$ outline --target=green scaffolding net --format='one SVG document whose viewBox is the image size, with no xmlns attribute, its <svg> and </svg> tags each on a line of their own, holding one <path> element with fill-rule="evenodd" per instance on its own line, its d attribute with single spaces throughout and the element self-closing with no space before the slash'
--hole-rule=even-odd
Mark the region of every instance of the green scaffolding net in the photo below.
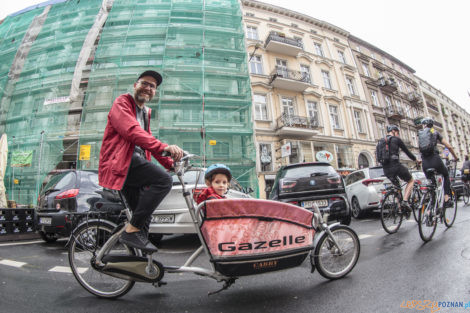
<svg viewBox="0 0 470 313">
<path fill-rule="evenodd" d="M 162 141 L 179 145 L 188 151 L 203 156 L 202 165 L 225 163 L 231 167 L 235 177 L 246 187 L 252 187 L 257 195 L 257 185 L 251 113 L 251 94 L 240 8 L 237 0 L 167 0 L 111 1 L 82 0 L 60 2 L 7 18 L 0 26 L 1 41 L 0 46 L 0 94 L 1 98 L 0 133 L 7 133 L 9 140 L 9 159 L 5 182 L 9 198 L 24 204 L 34 204 L 41 184 L 48 174 L 68 168 L 97 169 L 102 136 L 109 110 L 114 99 L 122 93 L 130 92 L 139 73 L 149 68 L 158 70 L 163 74 L 164 82 L 149 106 L 153 109 L 151 126 L 153 134 Z M 31 163 L 17 164 L 22 155 L 31 155 Z"/>
</svg>

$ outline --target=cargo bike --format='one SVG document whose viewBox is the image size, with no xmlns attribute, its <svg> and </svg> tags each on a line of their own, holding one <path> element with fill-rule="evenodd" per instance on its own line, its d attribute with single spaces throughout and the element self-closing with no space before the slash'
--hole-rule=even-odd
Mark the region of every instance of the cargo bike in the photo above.
<svg viewBox="0 0 470 313">
<path fill-rule="evenodd" d="M 290 204 L 273 201 L 253 199 L 236 199 L 208 200 L 195 207 L 190 191 L 185 188 L 183 173 L 193 167 L 190 161 L 198 156 L 186 154 L 181 161 L 176 163 L 175 171 L 183 187 L 183 194 L 202 245 L 181 265 L 163 265 L 158 260 L 158 254 L 131 248 L 119 242 L 118 237 L 125 229 L 124 224 L 117 225 L 102 217 L 105 212 L 91 213 L 74 229 L 68 243 L 68 259 L 74 277 L 87 291 L 99 297 L 108 298 L 116 298 L 125 294 L 138 282 L 152 283 L 155 287 L 166 284 L 161 280 L 166 273 L 192 273 L 214 279 L 224 285 L 212 294 L 227 289 L 239 277 L 283 270 L 300 266 L 309 255 L 312 273 L 316 269 L 323 276 L 329 279 L 339 279 L 348 274 L 357 263 L 360 252 L 360 241 L 354 230 L 338 223 L 328 225 L 317 207 L 313 207 L 312 211 Z M 209 261 L 206 267 L 193 266 L 194 261 L 204 254 L 208 255 Z M 131 212 L 123 196 L 119 193 L 125 208 L 124 212 L 130 221 Z"/>
</svg>

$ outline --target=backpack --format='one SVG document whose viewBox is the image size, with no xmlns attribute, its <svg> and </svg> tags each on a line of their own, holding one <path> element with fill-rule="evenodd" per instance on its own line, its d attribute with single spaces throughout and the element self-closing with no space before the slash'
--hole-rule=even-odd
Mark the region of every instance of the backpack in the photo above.
<svg viewBox="0 0 470 313">
<path fill-rule="evenodd" d="M 434 128 L 424 128 L 424 129 L 418 131 L 418 140 L 420 153 L 424 156 L 429 156 L 434 154 L 435 148 L 437 144 L 437 137 L 434 132 Z"/>
<path fill-rule="evenodd" d="M 391 155 L 390 154 L 389 146 L 391 137 L 387 138 L 388 137 L 383 137 L 385 138 L 381 138 L 377 144 L 376 149 L 376 158 L 379 163 L 383 165 L 387 163 L 389 163 Z"/>
</svg>

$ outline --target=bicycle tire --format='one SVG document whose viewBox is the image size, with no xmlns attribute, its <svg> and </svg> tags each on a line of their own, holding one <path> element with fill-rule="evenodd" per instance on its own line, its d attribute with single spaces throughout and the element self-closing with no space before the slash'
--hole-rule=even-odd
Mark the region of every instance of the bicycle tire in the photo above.
<svg viewBox="0 0 470 313">
<path fill-rule="evenodd" d="M 385 231 L 390 234 L 396 233 L 400 227 L 403 219 L 403 214 L 398 213 L 400 198 L 397 193 L 397 192 L 392 190 L 392 191 L 387 192 L 383 199 L 381 203 L 380 216 L 382 225 Z"/>
<path fill-rule="evenodd" d="M 443 215 L 444 223 L 448 229 L 449 228 L 454 224 L 456 218 L 458 206 L 455 190 L 451 189 L 451 198 L 453 201 L 453 206 L 449 208 L 445 208 L 444 211 L 444 217 Z"/>
<path fill-rule="evenodd" d="M 433 192 L 425 192 L 420 203 L 419 218 L 419 224 L 418 222 L 419 229 L 419 233 L 421 238 L 425 243 L 431 240 L 435 232 L 437 225 L 437 220 L 434 215 L 434 208 L 436 200 L 435 193 Z"/>
<path fill-rule="evenodd" d="M 413 189 L 409 202 L 411 206 L 413 214 L 413 216 L 416 222 L 418 223 L 419 207 L 420 202 L 422 197 L 422 192 L 418 189 Z"/>
<path fill-rule="evenodd" d="M 330 230 L 343 253 L 340 255 L 336 246 L 327 233 L 324 233 L 318 242 L 314 250 L 313 259 L 313 261 L 320 275 L 331 280 L 339 279 L 347 275 L 355 266 L 358 260 L 360 253 L 360 242 L 356 233 L 350 227 L 343 225 L 334 225 Z"/>
<path fill-rule="evenodd" d="M 69 245 L 68 256 L 69 262 L 73 275 L 83 288 L 94 295 L 103 298 L 117 298 L 126 294 L 134 286 L 135 281 L 114 277 L 101 272 L 92 264 L 95 254 L 112 234 L 113 230 L 113 226 L 101 221 L 91 221 L 80 226 L 73 231 L 72 238 Z M 135 255 L 134 250 L 118 242 L 114 247 L 112 247 L 110 253 L 116 254 Z"/>
<path fill-rule="evenodd" d="M 466 184 L 464 185 L 463 200 L 466 206 L 470 201 L 470 187 Z"/>
</svg>

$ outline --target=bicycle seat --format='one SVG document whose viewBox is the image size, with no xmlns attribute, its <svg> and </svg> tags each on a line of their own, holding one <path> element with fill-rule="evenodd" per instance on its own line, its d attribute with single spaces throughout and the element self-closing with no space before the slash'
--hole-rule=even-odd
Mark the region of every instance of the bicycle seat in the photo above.
<svg viewBox="0 0 470 313">
<path fill-rule="evenodd" d="M 430 168 L 426 170 L 426 173 L 433 175 L 436 173 L 436 169 L 434 168 Z"/>
</svg>

